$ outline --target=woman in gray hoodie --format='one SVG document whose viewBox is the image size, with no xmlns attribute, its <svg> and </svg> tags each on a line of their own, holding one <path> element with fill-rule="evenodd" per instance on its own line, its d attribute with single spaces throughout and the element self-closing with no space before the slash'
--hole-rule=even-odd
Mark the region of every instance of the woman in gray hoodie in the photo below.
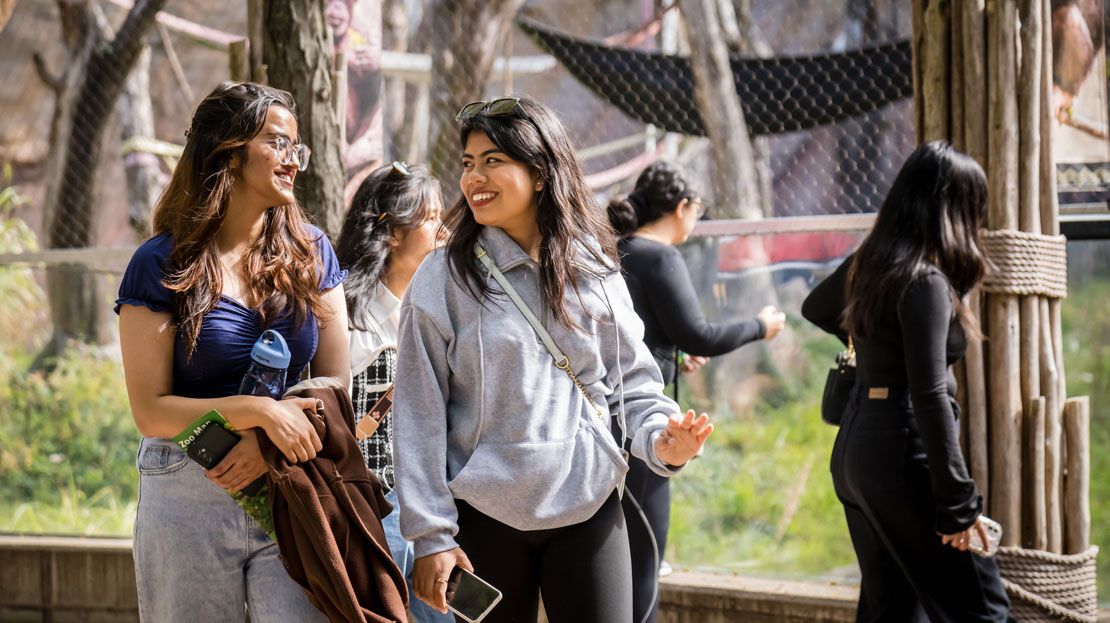
<svg viewBox="0 0 1110 623">
<path fill-rule="evenodd" d="M 417 271 L 402 303 L 394 417 L 395 475 L 400 498 L 402 534 L 415 544 L 414 590 L 417 596 L 443 612 L 447 579 L 455 565 L 470 570 L 500 590 L 504 596 L 485 621 L 536 620 L 540 590 L 551 622 L 623 622 L 632 620 L 630 553 L 619 497 L 627 463 L 624 445 L 659 475 L 672 475 L 697 453 L 712 430 L 707 414 L 679 414 L 677 405 L 663 395 L 660 372 L 642 341 L 643 324 L 635 313 L 616 260 L 614 234 L 590 192 L 563 126 L 549 109 L 528 99 L 505 98 L 470 104 L 459 111 L 463 194 L 445 216 L 450 235 L 446 248 L 430 254 Z"/>
</svg>

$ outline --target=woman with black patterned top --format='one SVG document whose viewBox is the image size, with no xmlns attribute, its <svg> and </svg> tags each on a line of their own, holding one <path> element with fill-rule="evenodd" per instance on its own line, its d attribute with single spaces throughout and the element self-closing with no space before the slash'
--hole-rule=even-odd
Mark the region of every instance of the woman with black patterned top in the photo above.
<svg viewBox="0 0 1110 623">
<path fill-rule="evenodd" d="M 416 269 L 427 254 L 440 244 L 440 218 L 442 201 L 439 182 L 423 167 L 394 163 L 370 174 L 356 192 L 339 237 L 337 253 L 341 266 L 349 271 L 346 294 L 350 331 L 351 393 L 357 425 L 394 382 L 401 300 Z M 393 467 L 392 417 L 386 417 L 371 436 L 358 442 L 367 465 L 380 479 L 395 510 L 382 521 L 393 557 L 405 574 L 412 594 L 413 546 L 400 535 Z M 412 599 L 409 603 L 413 620 L 419 623 L 454 622 L 453 616 L 439 613 L 420 600 Z"/>
</svg>

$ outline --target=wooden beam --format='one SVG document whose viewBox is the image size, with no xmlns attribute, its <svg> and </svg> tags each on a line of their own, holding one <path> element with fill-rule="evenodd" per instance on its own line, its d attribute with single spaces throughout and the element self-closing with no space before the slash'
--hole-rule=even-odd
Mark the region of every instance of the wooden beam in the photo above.
<svg viewBox="0 0 1110 623">
<path fill-rule="evenodd" d="M 1090 473 L 1089 418 L 1089 398 L 1084 396 L 1070 399 L 1066 403 L 1064 409 L 1064 423 L 1067 452 L 1067 474 L 1065 488 L 1065 515 L 1067 519 L 1065 535 L 1065 553 L 1074 554 L 1086 551 L 1090 544 L 1090 518 L 1089 495 Z"/>
</svg>

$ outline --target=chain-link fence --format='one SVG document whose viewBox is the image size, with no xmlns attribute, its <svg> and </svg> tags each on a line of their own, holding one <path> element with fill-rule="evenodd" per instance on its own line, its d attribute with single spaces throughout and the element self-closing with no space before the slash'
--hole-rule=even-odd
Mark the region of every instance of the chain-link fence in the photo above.
<svg viewBox="0 0 1110 623">
<path fill-rule="evenodd" d="M 764 221 L 743 238 L 734 224 L 701 223 L 698 241 L 683 248 L 708 317 L 719 321 L 751 316 L 751 306 L 774 301 L 791 316 L 788 333 L 757 357 L 723 356 L 678 389 L 683 402 L 724 417 L 715 449 L 677 485 L 671 558 L 679 563 L 767 573 L 852 577 L 850 546 L 823 465 L 834 432 L 816 422 L 816 398 L 833 344 L 797 319 L 798 306 L 815 279 L 853 248 L 913 144 L 910 3 L 897 0 L 720 0 L 712 30 L 692 30 L 673 0 L 330 0 L 325 13 L 348 89 L 343 109 L 347 197 L 368 171 L 392 160 L 430 164 L 443 181 L 449 202 L 456 195 L 459 150 L 454 114 L 466 102 L 512 94 L 528 95 L 554 108 L 569 130 L 598 200 L 629 192 L 639 172 L 656 159 L 678 160 L 690 173 L 715 221 L 759 214 Z M 145 27 L 148 54 L 105 43 L 128 31 L 129 1 L 95 0 L 89 25 L 74 17 L 82 3 L 20 0 L 0 37 L 0 84 L 20 86 L 0 91 L 0 158 L 8 172 L 0 202 L 0 356 L 0 408 L 39 409 L 41 421 L 70 418 L 94 408 L 115 417 L 84 420 L 106 435 L 133 435 L 118 367 L 101 368 L 69 353 L 45 376 L 35 377 L 43 347 L 55 333 L 98 335 L 97 342 L 112 346 L 114 288 L 133 247 L 150 232 L 150 208 L 173 166 L 197 100 L 229 76 L 229 48 L 249 35 L 247 1 L 154 2 L 165 11 Z M 0 498 L 24 501 L 0 512 L 0 529 L 127 533 L 126 523 L 49 524 L 49 500 L 12 475 L 17 466 L 54 483 L 88 514 L 115 517 L 135 499 L 127 456 L 74 447 L 52 432 L 6 429 L 0 420 Z M 694 63 L 710 41 L 725 42 L 744 124 L 731 138 L 747 145 L 743 162 L 726 163 L 756 187 L 741 204 L 708 138 L 717 110 L 697 104 Z M 1104 204 L 1110 184 L 1108 156 L 1060 164 L 1060 198 L 1066 203 Z M 846 215 L 835 224 L 799 225 L 794 217 Z M 72 180 L 54 179 L 51 158 L 69 160 Z M 86 39 L 92 75 L 66 74 L 80 64 Z M 85 479 L 72 465 L 101 465 L 96 478 Z"/>
</svg>

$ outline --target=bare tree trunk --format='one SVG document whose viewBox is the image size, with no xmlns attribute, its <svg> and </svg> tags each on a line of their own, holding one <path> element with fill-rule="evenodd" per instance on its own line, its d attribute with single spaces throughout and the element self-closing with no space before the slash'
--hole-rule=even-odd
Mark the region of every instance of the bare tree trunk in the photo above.
<svg viewBox="0 0 1110 623">
<path fill-rule="evenodd" d="M 751 0 L 741 0 L 737 3 L 722 0 L 722 8 L 727 4 L 731 9 L 731 16 L 736 22 L 735 30 L 738 36 L 738 51 L 743 54 L 765 58 L 773 56 L 773 50 L 751 16 Z M 754 174 L 758 182 L 757 187 L 760 209 L 764 217 L 774 217 L 773 202 L 773 175 L 770 150 L 767 137 L 748 137 L 752 147 Z M 729 18 L 722 9 L 722 18 L 727 23 Z"/>
<path fill-rule="evenodd" d="M 309 216 L 328 234 L 337 235 L 341 226 L 344 209 L 343 194 L 345 178 L 340 137 L 340 122 L 333 103 L 332 60 L 332 46 L 325 18 L 326 0 L 274 0 L 263 5 L 264 40 L 262 47 L 262 56 L 269 82 L 273 86 L 290 91 L 296 99 L 298 108 L 299 138 L 312 149 L 312 166 L 297 175 L 296 197 Z"/>
<path fill-rule="evenodd" d="M 493 43 L 504 40 L 505 33 L 512 25 L 512 19 L 524 0 L 446 0 L 438 3 L 424 19 L 430 19 L 434 34 L 432 38 L 431 117 L 428 137 L 432 140 L 428 157 L 432 173 L 440 178 L 446 190 L 455 187 L 455 162 L 458 149 L 455 128 L 453 121 L 458 109 L 467 103 L 480 99 L 491 73 L 498 46 Z"/>
<path fill-rule="evenodd" d="M 722 216 L 751 219 L 761 219 L 763 214 L 758 193 L 759 187 L 753 153 L 746 124 L 737 94 L 715 0 L 678 0 L 686 34 L 691 46 L 691 64 L 694 71 L 696 87 L 695 92 L 699 112 L 712 148 L 717 205 L 721 206 Z"/>
<path fill-rule="evenodd" d="M 164 185 L 164 177 L 158 157 L 144 150 L 136 141 L 153 138 L 155 134 L 149 86 L 150 47 L 145 46 L 126 82 L 124 93 L 119 102 L 117 112 L 121 127 L 121 138 L 129 150 L 123 155 L 127 182 L 128 212 L 129 222 L 137 240 L 142 240 L 151 235 L 152 210 Z"/>
<path fill-rule="evenodd" d="M 125 80 L 140 56 L 145 34 L 154 25 L 154 17 L 167 0 L 140 0 L 133 6 L 118 33 L 109 41 L 102 39 L 94 21 L 91 2 L 87 0 L 59 0 L 64 35 L 70 56 L 56 108 L 53 137 L 46 175 L 46 239 L 48 248 L 85 248 L 95 244 L 95 211 L 98 204 L 98 170 L 110 117 L 124 88 Z M 70 338 L 97 344 L 111 339 L 113 323 L 108 312 L 106 283 L 78 265 L 52 266 L 47 272 L 47 286 L 55 335 L 46 352 L 58 352 Z"/>
</svg>

